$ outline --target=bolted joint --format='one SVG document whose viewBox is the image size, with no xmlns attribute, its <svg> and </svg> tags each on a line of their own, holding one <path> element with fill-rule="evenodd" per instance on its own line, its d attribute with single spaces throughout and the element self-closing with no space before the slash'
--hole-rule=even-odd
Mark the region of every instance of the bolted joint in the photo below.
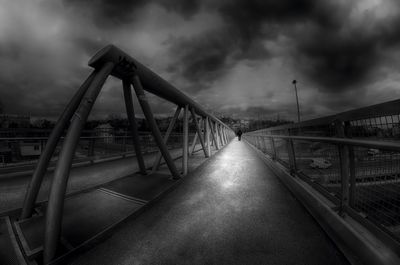
<svg viewBox="0 0 400 265">
<path fill-rule="evenodd" d="M 108 45 L 95 54 L 90 60 L 88 64 L 92 67 L 96 69 L 100 68 L 107 62 L 113 62 L 115 66 L 111 74 L 116 77 L 122 79 L 128 78 L 134 75 L 138 69 L 137 65 L 138 63 L 130 56 L 120 49 L 113 45 Z"/>
</svg>

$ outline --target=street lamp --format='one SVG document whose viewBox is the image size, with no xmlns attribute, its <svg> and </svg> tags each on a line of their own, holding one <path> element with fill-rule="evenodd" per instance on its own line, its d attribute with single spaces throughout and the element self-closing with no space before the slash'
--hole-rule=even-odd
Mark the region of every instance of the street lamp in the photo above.
<svg viewBox="0 0 400 265">
<path fill-rule="evenodd" d="M 299 105 L 298 96 L 296 83 L 298 82 L 295 80 L 293 80 L 292 83 L 294 85 L 296 97 L 297 106 L 297 110 L 298 122 L 300 122 L 300 114 Z"/>
</svg>

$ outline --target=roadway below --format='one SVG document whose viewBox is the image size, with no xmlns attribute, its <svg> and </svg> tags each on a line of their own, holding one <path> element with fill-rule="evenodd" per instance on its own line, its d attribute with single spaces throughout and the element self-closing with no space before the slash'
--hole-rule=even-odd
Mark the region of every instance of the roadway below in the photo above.
<svg viewBox="0 0 400 265">
<path fill-rule="evenodd" d="M 113 236 L 75 259 L 73 265 L 90 264 L 223 264 L 286 264 L 322 265 L 350 264 L 313 218 L 277 178 L 273 173 L 246 143 L 235 140 L 182 180 L 181 184 L 134 219 L 129 219 L 115 230 Z"/>
<path fill-rule="evenodd" d="M 130 156 L 130 157 L 109 161 L 100 162 L 94 164 L 71 168 L 70 176 L 68 181 L 67 194 L 80 191 L 97 186 L 134 173 L 140 170 L 135 156 Z M 10 210 L 23 207 L 22 206 L 27 186 L 31 178 L 31 173 L 15 177 L 0 178 L 0 213 Z M 38 197 L 38 201 L 43 201 L 47 200 L 53 172 L 52 170 L 46 174 L 40 191 Z M 152 166 L 156 153 L 144 154 L 145 165 L 148 167 Z M 173 158 L 181 157 L 182 149 L 175 149 L 170 151 Z"/>
</svg>

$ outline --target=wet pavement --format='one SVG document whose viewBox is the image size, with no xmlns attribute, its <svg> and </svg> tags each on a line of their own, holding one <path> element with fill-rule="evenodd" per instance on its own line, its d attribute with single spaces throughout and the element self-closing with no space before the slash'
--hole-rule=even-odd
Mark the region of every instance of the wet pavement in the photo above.
<svg viewBox="0 0 400 265">
<path fill-rule="evenodd" d="M 116 230 L 111 237 L 77 258 L 72 264 L 213 264 L 302 264 L 306 265 L 321 264 L 349 264 L 308 212 L 292 195 L 248 145 L 235 139 L 227 146 L 186 177 L 179 186 L 134 219 L 128 220 Z"/>
</svg>

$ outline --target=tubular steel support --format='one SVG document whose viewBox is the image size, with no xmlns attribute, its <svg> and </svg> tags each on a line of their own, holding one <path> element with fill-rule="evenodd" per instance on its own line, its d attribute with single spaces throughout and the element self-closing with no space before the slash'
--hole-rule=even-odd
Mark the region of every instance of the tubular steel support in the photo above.
<svg viewBox="0 0 400 265">
<path fill-rule="evenodd" d="M 349 205 L 352 207 L 356 206 L 355 205 L 356 182 L 356 166 L 355 164 L 356 160 L 355 156 L 354 147 L 353 146 L 349 146 L 349 158 L 350 176 L 350 180 L 349 201 Z M 344 122 L 344 133 L 347 138 L 352 138 L 351 125 L 349 121 Z"/>
<path fill-rule="evenodd" d="M 271 145 L 272 149 L 273 159 L 276 160 L 277 158 L 277 154 L 275 144 L 274 138 L 272 137 L 270 137 Z"/>
<path fill-rule="evenodd" d="M 216 149 L 217 150 L 219 150 L 219 146 L 217 142 L 215 133 L 213 125 L 213 123 L 210 119 L 209 122 L 209 124 L 211 132 L 213 142 Z"/>
<path fill-rule="evenodd" d="M 167 144 L 169 137 L 178 118 L 181 111 L 181 107 L 179 106 L 178 106 L 170 123 L 164 136 L 164 143 Z M 161 162 L 162 156 L 161 152 L 159 151 L 155 160 L 153 164 L 152 172 L 154 172 L 158 170 Z"/>
<path fill-rule="evenodd" d="M 349 150 L 348 146 L 343 144 L 339 144 L 338 146 L 339 152 L 340 166 L 341 184 L 341 192 L 340 205 L 339 214 L 344 217 L 345 212 L 345 208 L 348 206 L 349 202 L 349 181 L 350 171 L 349 154 Z M 343 123 L 341 121 L 337 120 L 336 119 L 335 124 L 335 125 L 337 132 L 338 137 L 340 137 L 344 138 L 345 136 Z"/>
<path fill-rule="evenodd" d="M 287 146 L 288 155 L 291 174 L 294 176 L 295 175 L 297 171 L 296 160 L 295 154 L 293 141 L 292 139 L 288 139 L 286 142 Z"/>
<path fill-rule="evenodd" d="M 161 134 L 153 116 L 151 109 L 141 83 L 138 75 L 134 74 L 132 78 L 133 86 L 135 90 L 138 99 L 144 114 L 151 130 L 154 138 L 162 154 L 171 173 L 174 179 L 179 179 L 180 175 L 172 159 L 166 146 L 163 141 Z"/>
<path fill-rule="evenodd" d="M 219 132 L 218 129 L 218 124 L 219 123 L 215 122 L 215 128 L 214 126 L 215 131 L 216 141 L 218 147 L 221 147 L 222 145 L 220 142 Z"/>
<path fill-rule="evenodd" d="M 223 130 L 226 144 L 230 142 L 229 141 L 227 134 L 227 130 L 224 126 Z"/>
<path fill-rule="evenodd" d="M 196 118 L 196 114 L 193 108 L 190 109 L 192 115 L 193 121 L 195 125 L 198 136 L 199 139 L 204 153 L 205 157 L 209 157 L 208 156 L 205 146 L 204 139 L 203 141 L 201 130 Z"/>
<path fill-rule="evenodd" d="M 191 146 L 189 155 L 192 155 L 194 153 L 197 142 L 198 137 L 198 133 L 196 131 L 192 144 L 192 146 Z"/>
<path fill-rule="evenodd" d="M 206 145 L 207 151 L 207 155 L 210 156 L 211 156 L 211 152 L 210 139 L 210 131 L 209 120 L 207 116 L 204 120 L 205 122 L 205 127 L 204 125 L 205 129 L 204 127 L 206 137 L 205 138 Z"/>
<path fill-rule="evenodd" d="M 261 137 L 262 147 L 264 151 L 262 152 L 267 153 L 267 147 L 265 143 L 265 138 L 263 137 Z"/>
<path fill-rule="evenodd" d="M 222 127 L 222 133 L 224 140 L 224 141 L 225 146 L 228 142 L 226 137 L 225 128 L 226 127 Z"/>
<path fill-rule="evenodd" d="M 146 168 L 144 160 L 142 155 L 140 142 L 139 135 L 135 118 L 134 108 L 133 103 L 131 89 L 131 85 L 128 80 L 124 79 L 123 80 L 123 87 L 125 103 L 127 115 L 129 121 L 130 129 L 132 133 L 133 142 L 137 160 L 141 174 L 146 174 Z"/>
<path fill-rule="evenodd" d="M 189 149 L 188 151 L 189 139 L 189 108 L 187 104 L 184 108 L 183 123 L 183 144 L 182 163 L 182 169 L 183 175 L 187 175 L 188 169 L 188 157 Z"/>
<path fill-rule="evenodd" d="M 114 63 L 105 63 L 101 69 L 94 77 L 88 89 L 86 94 L 72 120 L 62 147 L 54 174 L 50 191 L 46 215 L 46 220 L 44 240 L 44 250 L 43 257 L 44 265 L 48 263 L 55 257 L 61 233 L 62 216 L 63 212 L 64 200 L 68 179 L 72 161 L 79 138 L 84 125 L 96 99 L 104 83 L 114 67 Z"/>
<path fill-rule="evenodd" d="M 45 174 L 51 158 L 59 140 L 74 113 L 78 107 L 81 101 L 94 77 L 97 71 L 93 71 L 90 75 L 75 94 L 63 112 L 58 120 L 47 141 L 44 149 L 40 157 L 27 189 L 20 218 L 21 219 L 29 218 L 32 214 L 37 197 L 39 191 L 42 183 L 43 178 Z"/>
<path fill-rule="evenodd" d="M 219 127 L 219 132 L 221 141 L 221 145 L 224 146 L 225 144 L 225 140 L 223 136 L 221 125 L 217 126 Z"/>
</svg>

